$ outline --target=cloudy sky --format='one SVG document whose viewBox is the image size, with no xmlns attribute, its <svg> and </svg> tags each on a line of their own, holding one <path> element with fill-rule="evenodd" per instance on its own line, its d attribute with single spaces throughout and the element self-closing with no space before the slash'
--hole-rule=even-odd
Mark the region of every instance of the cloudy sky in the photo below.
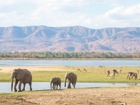
<svg viewBox="0 0 140 105">
<path fill-rule="evenodd" d="M 37 25 L 54 26 L 52 27 L 61 26 L 73 26 L 77 25 L 92 28 L 96 28 L 117 27 L 140 27 L 140 0 L 0 0 L 0 27 L 15 26 L 30 26 L 34 25 L 39 26 Z"/>
</svg>

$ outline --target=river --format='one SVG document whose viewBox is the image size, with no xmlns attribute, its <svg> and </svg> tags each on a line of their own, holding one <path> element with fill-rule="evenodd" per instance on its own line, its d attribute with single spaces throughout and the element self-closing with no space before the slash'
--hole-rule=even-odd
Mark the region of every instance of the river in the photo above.
<svg viewBox="0 0 140 105">
<path fill-rule="evenodd" d="M 76 88 L 93 88 L 108 87 L 121 87 L 136 86 L 140 86 L 140 83 L 77 83 L 76 86 Z M 32 85 L 33 90 L 50 90 L 50 83 L 48 82 L 33 82 Z M 9 82 L 1 82 L 0 85 L 0 92 L 11 92 L 11 83 Z M 64 87 L 64 83 L 62 83 L 61 86 L 62 86 L 61 89 L 65 89 L 67 87 Z M 26 91 L 29 91 L 29 86 L 27 83 L 26 87 Z"/>
<path fill-rule="evenodd" d="M 140 66 L 140 60 L 0 60 L 0 66 Z"/>
</svg>

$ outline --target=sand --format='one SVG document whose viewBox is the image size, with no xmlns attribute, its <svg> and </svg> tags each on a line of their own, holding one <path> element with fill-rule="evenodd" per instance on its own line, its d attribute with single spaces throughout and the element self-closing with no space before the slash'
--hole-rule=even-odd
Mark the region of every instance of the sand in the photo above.
<svg viewBox="0 0 140 105">
<path fill-rule="evenodd" d="M 0 68 L 0 72 L 12 72 L 14 68 L 15 69 L 19 69 L 17 68 L 26 69 L 27 69 L 31 71 L 65 71 L 66 69 L 66 67 L 64 66 L 1 66 Z"/>
<path fill-rule="evenodd" d="M 70 89 L 60 90 L 50 91 L 52 90 L 46 91 L 41 91 L 25 92 L 25 95 L 22 91 L 22 94 L 14 95 L 0 95 L 0 105 L 11 105 L 9 104 L 16 105 L 140 105 L 140 87 L 119 87 L 115 87 L 111 88 L 98 88 L 80 89 Z"/>
</svg>

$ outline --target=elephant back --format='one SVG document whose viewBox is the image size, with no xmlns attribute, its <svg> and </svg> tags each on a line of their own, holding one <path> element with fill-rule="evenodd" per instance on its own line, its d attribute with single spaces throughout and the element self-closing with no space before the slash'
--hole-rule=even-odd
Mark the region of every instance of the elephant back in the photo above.
<svg viewBox="0 0 140 105">
<path fill-rule="evenodd" d="M 72 72 L 68 73 L 67 73 L 66 77 L 69 81 L 74 82 L 78 81 L 77 80 L 77 75 Z"/>
<path fill-rule="evenodd" d="M 61 79 L 59 77 L 55 77 L 51 79 L 51 83 L 53 83 L 57 85 L 60 85 L 61 83 Z"/>
<path fill-rule="evenodd" d="M 26 83 L 32 81 L 32 75 L 30 71 L 26 69 L 22 69 L 18 68 L 20 69 L 14 69 L 13 74 L 14 77 L 18 80 L 24 83 L 25 81 Z"/>
<path fill-rule="evenodd" d="M 26 79 L 24 79 L 26 83 L 32 81 L 32 75 L 30 71 L 26 69 L 23 69 L 24 73 L 25 73 L 24 78 Z"/>
</svg>

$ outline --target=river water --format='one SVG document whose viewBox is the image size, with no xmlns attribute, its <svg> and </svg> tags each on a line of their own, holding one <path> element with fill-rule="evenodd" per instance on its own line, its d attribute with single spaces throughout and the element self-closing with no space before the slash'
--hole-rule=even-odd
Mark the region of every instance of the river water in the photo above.
<svg viewBox="0 0 140 105">
<path fill-rule="evenodd" d="M 0 66 L 140 66 L 140 60 L 0 60 Z"/>
<path fill-rule="evenodd" d="M 121 87 L 136 86 L 140 86 L 140 83 L 77 83 L 76 86 L 76 88 L 93 88 L 108 87 Z M 32 85 L 33 90 L 50 90 L 50 83 L 48 82 L 33 82 Z M 1 82 L 0 85 L 0 92 L 11 92 L 11 83 L 9 82 Z M 61 84 L 61 89 L 65 89 L 67 87 L 64 87 L 64 83 Z M 26 91 L 29 91 L 29 86 L 27 83 L 26 87 Z M 18 88 L 18 85 L 17 86 Z"/>
</svg>

